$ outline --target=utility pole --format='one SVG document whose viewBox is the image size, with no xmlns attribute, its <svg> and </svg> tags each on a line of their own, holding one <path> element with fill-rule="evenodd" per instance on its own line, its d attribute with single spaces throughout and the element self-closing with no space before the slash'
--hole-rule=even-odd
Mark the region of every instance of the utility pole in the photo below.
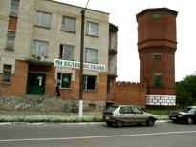
<svg viewBox="0 0 196 147">
<path fill-rule="evenodd" d="M 80 45 L 80 71 L 79 80 L 80 78 L 79 85 L 79 117 L 82 117 L 83 115 L 83 62 L 84 46 L 84 28 L 85 14 L 85 10 L 84 8 L 81 12 L 81 30 Z"/>
<path fill-rule="evenodd" d="M 79 110 L 78 114 L 79 112 L 79 114 L 80 119 L 83 115 L 83 82 L 84 84 L 83 79 L 83 58 L 84 54 L 83 56 L 84 52 L 84 34 L 85 28 L 84 30 L 85 24 L 85 12 L 87 8 L 89 1 L 90 0 L 88 0 L 86 4 L 85 9 L 82 9 L 81 12 L 81 32 L 80 36 L 81 34 L 80 39 L 80 68 L 79 81 L 80 79 L 79 84 Z"/>
</svg>

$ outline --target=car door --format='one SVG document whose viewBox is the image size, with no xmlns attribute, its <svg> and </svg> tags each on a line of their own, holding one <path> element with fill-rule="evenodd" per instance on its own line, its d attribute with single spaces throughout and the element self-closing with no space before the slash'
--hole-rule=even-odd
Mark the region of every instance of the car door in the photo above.
<svg viewBox="0 0 196 147">
<path fill-rule="evenodd" d="M 143 115 L 143 111 L 142 113 L 141 109 L 137 108 L 139 107 L 133 106 L 131 108 L 133 116 L 134 122 L 137 123 L 142 123 L 146 121 L 145 115 Z"/>
<path fill-rule="evenodd" d="M 193 119 L 196 124 L 196 108 L 194 108 L 194 112 Z"/>
<path fill-rule="evenodd" d="M 133 114 L 131 112 L 131 108 L 128 106 L 124 106 L 120 108 L 119 113 L 120 114 L 118 119 L 123 122 L 127 124 L 130 124 L 128 123 L 133 122 Z"/>
</svg>

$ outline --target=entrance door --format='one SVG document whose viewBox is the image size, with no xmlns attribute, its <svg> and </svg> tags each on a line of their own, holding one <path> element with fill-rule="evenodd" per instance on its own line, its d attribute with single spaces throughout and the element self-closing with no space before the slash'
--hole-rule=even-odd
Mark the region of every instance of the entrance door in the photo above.
<svg viewBox="0 0 196 147">
<path fill-rule="evenodd" d="M 45 91 L 45 84 L 46 74 L 38 73 L 29 73 L 28 77 L 28 81 L 27 92 L 29 94 L 33 94 L 44 95 Z"/>
</svg>

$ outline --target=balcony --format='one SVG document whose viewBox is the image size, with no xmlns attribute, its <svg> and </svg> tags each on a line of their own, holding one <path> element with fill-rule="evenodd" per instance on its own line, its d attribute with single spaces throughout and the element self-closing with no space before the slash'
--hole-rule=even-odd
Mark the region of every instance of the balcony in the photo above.
<svg viewBox="0 0 196 147">
<path fill-rule="evenodd" d="M 45 56 L 37 54 L 32 54 L 30 58 L 27 59 L 27 62 L 28 60 L 31 64 L 38 65 L 50 66 L 54 65 L 54 62 L 49 60 L 48 56 Z"/>
</svg>

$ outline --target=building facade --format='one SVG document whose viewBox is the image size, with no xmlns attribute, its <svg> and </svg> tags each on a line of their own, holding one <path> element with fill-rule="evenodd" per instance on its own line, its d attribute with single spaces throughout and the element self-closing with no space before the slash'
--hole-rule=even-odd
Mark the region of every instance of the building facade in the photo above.
<svg viewBox="0 0 196 147">
<path fill-rule="evenodd" d="M 23 95 L 27 94 L 42 95 L 56 95 L 57 89 L 60 93 L 60 97 L 67 99 L 78 99 L 79 92 L 80 54 L 81 18 L 81 12 L 84 8 L 79 7 L 58 2 L 51 0 L 1 0 L 0 5 L 0 88 L 0 95 Z M 111 55 L 109 48 L 112 44 L 116 44 L 117 39 L 115 36 L 111 37 L 111 34 L 117 35 L 117 29 L 111 33 L 110 33 L 111 28 L 117 28 L 117 27 L 109 23 L 109 14 L 101 11 L 86 9 L 85 12 L 85 21 L 84 25 L 85 30 L 84 39 L 84 50 L 83 91 L 83 98 L 89 100 L 104 101 L 106 100 L 109 87 L 108 84 L 108 75 L 111 74 L 117 75 L 116 70 L 116 58 L 117 52 Z M 117 45 L 111 48 L 117 51 Z M 116 79 L 109 79 L 110 82 Z"/>
<path fill-rule="evenodd" d="M 176 98 L 175 93 L 175 52 L 177 48 L 176 29 L 176 22 L 177 12 L 166 8 L 159 8 L 155 9 L 148 9 L 144 10 L 137 14 L 138 30 L 138 49 L 140 60 L 140 79 L 141 83 L 145 83 L 147 90 L 146 101 L 146 105 L 175 105 Z"/>
<path fill-rule="evenodd" d="M 45 95 L 56 96 L 57 94 L 64 99 L 79 99 L 80 71 L 81 28 L 81 12 L 84 8 L 79 7 L 58 2 L 51 0 L 0 0 L 0 96 L 5 95 Z M 83 83 L 83 97 L 85 100 L 100 101 L 113 101 L 124 104 L 134 104 L 142 106 L 148 105 L 163 106 L 174 106 L 176 102 L 175 89 L 175 52 L 177 48 L 176 29 L 176 22 L 177 12 L 166 8 L 159 8 L 155 9 L 147 9 L 142 11 L 137 14 L 138 30 L 138 49 L 140 60 L 140 83 L 120 82 L 116 82 L 117 72 L 117 49 L 118 27 L 109 23 L 109 14 L 101 11 L 85 9 L 84 34 L 84 54 Z"/>
</svg>

